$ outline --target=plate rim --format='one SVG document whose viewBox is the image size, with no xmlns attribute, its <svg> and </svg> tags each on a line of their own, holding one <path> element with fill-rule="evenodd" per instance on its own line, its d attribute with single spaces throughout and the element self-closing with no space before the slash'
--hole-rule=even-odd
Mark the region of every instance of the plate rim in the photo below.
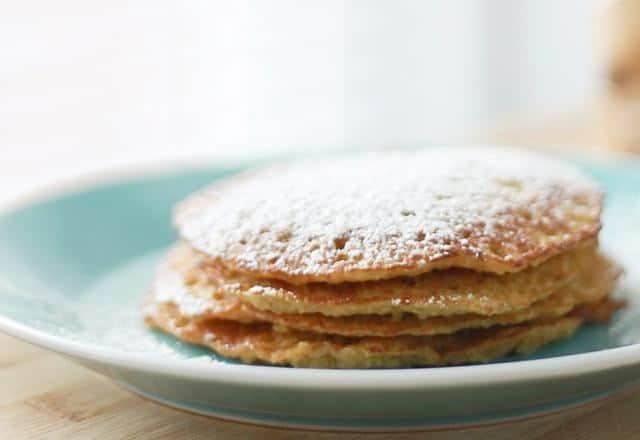
<svg viewBox="0 0 640 440">
<path fill-rule="evenodd" d="M 45 332 L 0 315 L 0 331 L 52 351 L 83 360 L 109 366 L 195 380 L 304 389 L 315 388 L 349 390 L 380 390 L 425 389 L 498 385 L 582 376 L 640 364 L 640 343 L 590 352 L 540 359 L 478 365 L 451 366 L 431 368 L 387 369 L 344 369 L 338 370 L 310 368 L 295 369 L 283 367 L 237 364 L 214 361 L 204 364 L 178 358 L 166 358 L 155 360 L 146 356 L 92 344 L 85 344 Z M 208 160 L 198 157 L 191 160 L 151 162 L 134 166 L 116 166 L 102 171 L 60 180 L 0 203 L 0 218 L 23 210 L 30 209 L 53 199 L 85 193 L 116 184 L 133 183 L 151 178 L 214 168 L 227 169 L 254 166 L 279 157 L 261 158 L 254 160 Z M 563 152 L 556 157 L 597 166 L 615 166 L 621 164 L 640 166 L 640 158 L 623 153 L 617 153 L 605 158 L 570 155 Z M 551 154 L 545 150 L 539 150 L 540 154 Z"/>
<path fill-rule="evenodd" d="M 213 360 L 209 363 L 191 362 L 187 359 L 164 358 L 157 360 L 133 353 L 106 348 L 102 346 L 79 343 L 35 329 L 0 315 L 0 331 L 46 349 L 82 360 L 113 367 L 174 377 L 208 382 L 215 381 L 243 385 L 254 385 L 306 389 L 316 388 L 326 390 L 338 389 L 343 391 L 356 390 L 382 391 L 387 390 L 415 390 L 441 388 L 484 386 L 484 387 L 573 377 L 636 365 L 640 363 L 640 344 L 605 349 L 594 352 L 569 355 L 543 359 L 527 360 L 478 365 L 451 366 L 431 368 L 381 369 L 342 369 L 292 368 L 272 366 L 233 364 Z"/>
<path fill-rule="evenodd" d="M 331 420 L 328 424 L 296 422 L 264 418 L 258 420 L 250 414 L 236 415 L 225 414 L 217 408 L 211 409 L 201 409 L 195 408 L 187 402 L 175 401 L 140 390 L 136 386 L 120 380 L 115 380 L 116 384 L 126 391 L 152 402 L 187 413 L 251 426 L 288 429 L 300 432 L 318 432 L 380 434 L 407 433 L 424 433 L 443 432 L 455 430 L 476 429 L 500 426 L 510 423 L 526 421 L 551 416 L 560 412 L 576 410 L 591 405 L 602 405 L 630 390 L 634 390 L 634 385 L 630 383 L 617 386 L 598 393 L 567 402 L 556 402 L 532 409 L 522 409 L 520 414 L 480 414 L 481 420 L 434 422 L 424 421 L 418 424 L 394 425 L 383 425 L 375 427 L 340 425 Z"/>
</svg>

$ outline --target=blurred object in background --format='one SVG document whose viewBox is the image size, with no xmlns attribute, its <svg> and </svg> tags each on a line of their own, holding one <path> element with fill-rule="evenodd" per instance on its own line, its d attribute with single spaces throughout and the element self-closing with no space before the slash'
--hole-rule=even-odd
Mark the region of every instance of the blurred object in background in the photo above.
<svg viewBox="0 0 640 440">
<path fill-rule="evenodd" d="M 580 110 L 575 110 L 561 115 L 521 117 L 515 115 L 510 119 L 494 122 L 479 130 L 473 138 L 472 142 L 516 146 L 522 146 L 551 151 L 560 150 L 590 156 L 608 154 L 609 149 L 598 134 L 597 128 L 601 119 L 596 112 L 592 111 L 593 105 L 589 105 Z"/>
<path fill-rule="evenodd" d="M 13 169 L 32 170 L 38 164 L 47 169 L 77 162 L 68 168 L 86 167 L 98 161 L 167 160 L 199 154 L 219 158 L 251 158 L 294 151 L 411 146 L 468 142 L 469 135 L 495 121 L 533 116 L 546 118 L 584 108 L 584 103 L 598 92 L 600 75 L 592 39 L 594 19 L 603 0 L 454 0 L 430 3 L 420 0 L 257 0 L 181 2 L 177 0 L 145 0 L 98 2 L 27 0 L 18 2 L 0 1 L 0 151 Z"/>
<path fill-rule="evenodd" d="M 605 36 L 606 48 L 608 85 L 605 101 L 602 107 L 603 113 L 603 131 L 605 142 L 613 148 L 626 151 L 640 152 L 640 0 L 616 0 L 611 3 L 606 15 L 606 31 Z"/>
<path fill-rule="evenodd" d="M 4 180 L 0 195 L 34 184 L 136 163 L 190 161 L 195 157 L 230 160 L 343 149 L 427 146 L 475 141 L 588 149 L 584 146 L 598 143 L 590 110 L 596 97 L 602 95 L 604 63 L 599 63 L 593 24 L 604 21 L 603 0 L 455 0 L 436 2 L 417 0 L 216 0 L 185 2 L 177 0 L 115 0 L 108 2 L 65 0 L 26 0 L 15 2 L 0 0 L 0 172 Z M 626 87 L 616 92 L 616 109 L 629 108 Z M 610 133 L 630 133 L 639 123 L 628 129 L 616 128 L 612 121 Z M 499 126 L 501 135 L 475 135 Z"/>
</svg>

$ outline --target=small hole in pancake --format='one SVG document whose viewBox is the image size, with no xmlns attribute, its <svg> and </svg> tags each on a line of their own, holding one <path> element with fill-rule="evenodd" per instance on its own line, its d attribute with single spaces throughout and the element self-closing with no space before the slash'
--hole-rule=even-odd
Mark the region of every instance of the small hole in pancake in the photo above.
<svg viewBox="0 0 640 440">
<path fill-rule="evenodd" d="M 344 249 L 345 246 L 348 240 L 348 238 L 346 237 L 335 237 L 333 241 L 336 249 Z"/>
<path fill-rule="evenodd" d="M 424 231 L 418 231 L 416 234 L 416 241 L 420 242 L 424 240 L 426 237 L 426 233 L 425 235 Z"/>
<path fill-rule="evenodd" d="M 290 231 L 281 231 L 277 236 L 277 240 L 281 242 L 288 242 L 292 235 Z"/>
<path fill-rule="evenodd" d="M 492 253 L 498 256 L 503 257 L 505 253 L 505 250 L 499 241 L 492 241 L 489 243 L 489 247 Z"/>
</svg>

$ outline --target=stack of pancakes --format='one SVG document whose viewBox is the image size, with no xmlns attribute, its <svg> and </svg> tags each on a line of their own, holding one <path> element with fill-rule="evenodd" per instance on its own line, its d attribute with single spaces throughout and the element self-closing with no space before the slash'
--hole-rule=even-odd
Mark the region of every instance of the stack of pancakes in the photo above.
<svg viewBox="0 0 640 440">
<path fill-rule="evenodd" d="M 222 355 L 244 361 L 308 367 L 363 368 L 458 364 L 485 362 L 513 353 L 526 353 L 552 341 L 569 337 L 583 322 L 608 320 L 622 304 L 609 298 L 621 270 L 598 250 L 602 194 L 595 184 L 567 165 L 521 151 L 459 148 L 363 155 L 337 160 L 309 161 L 273 167 L 230 177 L 190 197 L 176 208 L 175 223 L 182 240 L 171 249 L 159 270 L 143 311 L 147 323 L 189 342 L 205 345 Z"/>
</svg>

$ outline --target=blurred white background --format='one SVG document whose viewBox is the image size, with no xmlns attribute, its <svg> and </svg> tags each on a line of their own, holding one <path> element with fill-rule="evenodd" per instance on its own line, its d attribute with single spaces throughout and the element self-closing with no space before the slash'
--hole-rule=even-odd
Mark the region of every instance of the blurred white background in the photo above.
<svg viewBox="0 0 640 440">
<path fill-rule="evenodd" d="M 463 142 L 474 130 L 498 120 L 523 115 L 549 115 L 580 110 L 598 91 L 602 83 L 595 30 L 603 0 L 461 0 L 437 1 L 413 0 L 236 0 L 232 1 L 116 0 L 105 2 L 70 0 L 25 0 L 17 2 L 0 1 L 0 150 L 5 193 L 25 184 L 117 164 L 133 163 L 153 158 L 160 160 L 205 155 L 221 158 L 245 158 L 298 150 L 381 147 Z"/>
</svg>

